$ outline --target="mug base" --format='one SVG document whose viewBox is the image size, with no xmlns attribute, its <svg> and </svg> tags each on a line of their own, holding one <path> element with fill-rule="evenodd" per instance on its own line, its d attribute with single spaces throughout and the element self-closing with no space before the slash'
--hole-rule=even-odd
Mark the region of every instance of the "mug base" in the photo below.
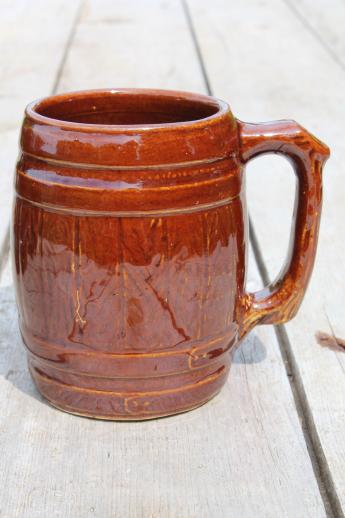
<svg viewBox="0 0 345 518">
<path fill-rule="evenodd" d="M 72 408 L 64 407 L 60 406 L 54 402 L 48 399 L 42 394 L 45 400 L 53 407 L 63 412 L 80 417 L 98 420 L 113 421 L 133 421 L 133 422 L 154 420 L 181 414 L 197 409 L 204 405 L 214 398 L 219 394 L 221 389 L 220 389 L 212 395 L 207 399 L 185 409 L 181 409 L 168 413 L 164 413 L 151 416 L 134 417 L 112 416 L 97 415 L 86 413 L 82 413 Z"/>
<path fill-rule="evenodd" d="M 85 376 L 74 376 L 73 383 L 52 376 L 52 370 L 44 372 L 45 366 L 30 356 L 28 361 L 30 373 L 37 388 L 43 397 L 54 407 L 65 412 L 79 416 L 103 420 L 126 421 L 136 421 L 147 420 L 164 417 L 186 412 L 201 406 L 218 394 L 226 380 L 230 365 L 229 357 L 208 367 L 207 372 L 203 369 L 198 369 L 198 372 L 183 373 L 183 384 L 176 383 L 173 388 L 165 388 L 142 392 L 135 391 L 125 392 L 117 390 L 94 388 L 93 379 L 87 375 L 87 380 L 91 385 L 85 387 Z M 164 388 L 164 375 L 161 381 Z"/>
</svg>

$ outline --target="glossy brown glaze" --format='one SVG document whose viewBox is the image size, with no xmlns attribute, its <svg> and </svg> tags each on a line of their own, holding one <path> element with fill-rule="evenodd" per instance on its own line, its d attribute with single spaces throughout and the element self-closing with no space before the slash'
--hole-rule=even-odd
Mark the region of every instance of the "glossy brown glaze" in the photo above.
<svg viewBox="0 0 345 518">
<path fill-rule="evenodd" d="M 234 348 L 255 324 L 284 322 L 294 315 L 302 299 L 314 263 L 321 203 L 321 168 L 329 150 L 294 122 L 284 121 L 257 125 L 241 123 L 233 117 L 227 104 L 207 96 L 175 92 L 147 90 L 107 90 L 58 95 L 32 104 L 27 108 L 21 136 L 21 152 L 17 166 L 13 242 L 17 298 L 21 333 L 27 348 L 30 372 L 41 393 L 55 406 L 77 414 L 109 419 L 145 419 L 185 411 L 205 402 L 218 392 L 226 380 Z M 245 293 L 247 230 L 245 198 L 242 190 L 244 165 L 251 157 L 268 152 L 282 153 L 292 161 L 299 181 L 296 218 L 288 260 L 279 279 L 269 287 L 256 294 Z"/>
</svg>

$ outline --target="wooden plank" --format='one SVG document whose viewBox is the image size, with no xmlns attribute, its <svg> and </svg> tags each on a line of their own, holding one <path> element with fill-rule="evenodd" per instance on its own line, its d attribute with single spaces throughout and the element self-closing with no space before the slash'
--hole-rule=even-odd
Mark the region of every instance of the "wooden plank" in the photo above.
<svg viewBox="0 0 345 518">
<path fill-rule="evenodd" d="M 162 1 L 152 0 L 145 0 L 140 7 L 136 1 L 116 0 L 116 6 L 112 0 L 86 1 L 71 50 L 68 55 L 59 85 L 59 90 L 111 87 L 136 87 L 182 89 L 194 91 L 203 90 L 203 84 L 198 62 L 195 58 L 194 46 L 189 34 L 179 0 Z M 88 62 L 88 66 L 80 65 Z"/>
<path fill-rule="evenodd" d="M 343 516 L 345 505 L 345 447 L 343 441 L 345 430 L 344 410 L 345 406 L 345 356 L 334 337 L 345 338 L 345 326 L 342 303 L 345 287 L 342 273 L 345 248 L 342 223 L 345 217 L 344 195 L 344 153 L 343 122 L 345 118 L 345 106 L 341 100 L 345 86 L 344 72 L 284 2 L 248 0 L 229 9 L 226 0 L 214 0 L 211 10 L 207 10 L 207 0 L 189 0 L 200 45 L 215 94 L 231 100 L 234 111 L 241 119 L 257 121 L 291 117 L 298 121 L 331 146 L 332 156 L 326 166 L 324 177 L 324 205 L 318 256 L 313 278 L 307 296 L 298 316 L 286 326 L 289 341 L 285 340 L 284 345 L 291 364 L 300 399 L 305 408 L 310 435 L 313 441 L 336 516 Z M 293 176 L 287 164 L 282 165 L 282 159 L 267 157 L 251 164 L 248 174 L 250 208 L 264 259 L 271 278 L 280 270 L 286 249 L 288 229 L 290 224 Z M 317 331 L 325 333 L 322 342 L 335 347 L 327 348 L 318 345 Z M 333 20 L 334 26 L 339 22 L 335 13 Z"/>
<path fill-rule="evenodd" d="M 27 103 L 36 98 L 46 95 L 52 91 L 57 73 L 78 7 L 78 2 L 71 2 L 67 0 L 53 0 L 49 2 L 49 7 L 41 0 L 33 0 L 29 2 L 22 0 L 1 0 L 0 5 L 1 12 L 0 25 L 0 42 L 1 54 L 0 77 L 0 161 L 1 165 L 0 178 L 0 258 L 4 251 L 12 201 L 13 170 L 18 150 L 18 139 L 23 112 Z"/>
<path fill-rule="evenodd" d="M 290 9 L 297 15 L 305 26 L 315 37 L 318 41 L 322 43 L 334 60 L 345 69 L 345 35 L 344 31 L 345 19 L 345 4 L 343 0 L 307 0 L 285 0 Z"/>
<path fill-rule="evenodd" d="M 15 516 L 112 516 L 181 518 L 186 517 L 273 517 L 281 516 L 308 517 L 326 516 L 310 460 L 273 328 L 260 328 L 248 338 L 237 353 L 229 381 L 220 395 L 210 403 L 193 412 L 175 417 L 143 423 L 111 423 L 84 419 L 61 413 L 44 404 L 33 387 L 26 368 L 25 357 L 18 333 L 12 292 L 5 274 L 3 278 L 0 318 L 1 340 L 1 389 L 0 444 L 4 454 L 1 458 L 0 487 L 3 515 Z M 113 2 L 104 0 L 87 2 L 63 71 L 59 89 L 105 86 L 148 86 L 204 90 L 203 80 L 180 2 L 148 0 L 139 4 L 133 0 Z M 258 285 L 258 275 L 252 263 L 249 286 Z"/>
</svg>

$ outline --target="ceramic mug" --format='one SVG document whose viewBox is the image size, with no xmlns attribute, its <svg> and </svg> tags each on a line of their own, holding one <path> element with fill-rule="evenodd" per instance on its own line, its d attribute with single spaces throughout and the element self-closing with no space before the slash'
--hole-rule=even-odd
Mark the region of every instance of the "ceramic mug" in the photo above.
<svg viewBox="0 0 345 518">
<path fill-rule="evenodd" d="M 40 392 L 56 407 L 76 414 L 107 419 L 139 420 L 183 412 L 203 404 L 215 395 L 226 381 L 233 352 L 245 335 L 257 324 L 279 324 L 293 318 L 301 302 L 313 267 L 317 242 L 321 203 L 321 168 L 329 153 L 328 148 L 292 120 L 250 125 L 236 120 L 225 102 L 207 96 L 175 91 L 122 89 L 78 92 L 52 96 L 31 104 L 26 109 L 16 176 L 16 197 L 13 222 L 13 246 L 15 279 L 20 328 L 27 349 L 29 369 Z M 245 292 L 246 252 L 248 245 L 247 213 L 243 183 L 244 165 L 252 158 L 263 153 L 279 153 L 291 161 L 298 180 L 298 190 L 290 250 L 280 277 L 268 287 L 255 293 Z"/>
</svg>

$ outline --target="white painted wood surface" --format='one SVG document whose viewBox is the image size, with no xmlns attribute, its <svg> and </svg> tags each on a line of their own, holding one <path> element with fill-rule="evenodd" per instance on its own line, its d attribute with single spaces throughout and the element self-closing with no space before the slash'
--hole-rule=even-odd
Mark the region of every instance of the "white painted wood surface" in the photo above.
<svg viewBox="0 0 345 518">
<path fill-rule="evenodd" d="M 12 199 L 13 168 L 18 151 L 18 140 L 19 130 L 26 104 L 34 99 L 51 93 L 59 67 L 64 55 L 64 51 L 78 8 L 78 2 L 67 0 L 50 0 L 48 9 L 47 3 L 42 0 L 0 0 L 0 47 L 1 51 L 0 70 L 0 165 L 0 256 L 3 251 L 9 222 Z"/>
<path fill-rule="evenodd" d="M 345 169 L 344 164 L 345 148 L 343 132 L 345 113 L 343 94 L 345 87 L 344 70 L 315 35 L 306 28 L 305 24 L 286 3 L 269 0 L 247 0 L 227 11 L 227 1 L 214 0 L 211 11 L 207 11 L 207 0 L 189 0 L 198 38 L 214 92 L 218 95 L 229 99 L 237 116 L 245 120 L 258 121 L 291 117 L 297 120 L 331 146 L 332 157 L 326 165 L 324 176 L 324 204 L 318 255 L 311 284 L 298 316 L 286 326 L 289 341 L 285 345 L 294 368 L 295 381 L 306 409 L 306 420 L 320 459 L 330 491 L 339 505 L 337 515 L 342 517 L 345 509 L 345 368 L 345 354 L 339 349 L 333 351 L 318 345 L 315 335 L 318 331 L 345 338 L 344 302 L 345 298 L 344 268 L 345 246 L 344 222 Z M 256 161 L 248 170 L 250 208 L 264 261 L 272 278 L 280 269 L 286 249 L 291 210 L 293 176 L 289 166 L 280 159 L 268 158 Z M 339 11 L 331 9 L 332 3 L 317 1 L 314 12 L 324 13 L 335 40 L 343 25 L 338 18 Z M 319 20 L 315 27 L 319 31 L 325 21 Z M 298 9 L 306 8 L 306 2 L 298 3 Z"/>
<path fill-rule="evenodd" d="M 80 20 L 66 62 L 58 88 L 62 91 L 90 88 L 115 87 L 131 87 L 184 89 L 194 91 L 199 91 L 204 87 L 199 65 L 195 55 L 194 45 L 189 33 L 188 26 L 179 0 L 145 0 L 141 2 L 130 0 L 98 0 L 84 2 Z"/>
<path fill-rule="evenodd" d="M 316 40 L 322 43 L 334 60 L 340 64 L 345 70 L 345 2 L 341 0 L 285 0 L 290 9 L 298 16 L 306 28 L 315 36 Z"/>
<path fill-rule="evenodd" d="M 200 409 L 175 417 L 141 423 L 116 423 L 88 420 L 59 412 L 44 403 L 34 389 L 26 368 L 25 354 L 19 338 L 8 266 L 1 277 L 0 328 L 0 507 L 3 517 L 93 516 L 98 517 L 163 518 L 313 517 L 326 516 L 279 348 L 273 329 L 269 327 L 257 328 L 238 351 L 227 386 L 218 397 Z M 204 91 L 205 87 L 183 8 L 178 0 L 112 1 L 85 1 L 57 90 L 107 86 L 150 86 Z M 232 101 L 235 114 L 255 121 L 261 98 L 270 106 L 265 91 L 271 83 L 264 74 L 254 103 L 255 82 L 248 86 L 252 73 L 249 65 L 238 71 L 240 45 L 233 47 L 218 28 L 218 16 L 228 21 L 227 31 L 231 33 L 234 19 L 242 23 L 242 35 L 256 19 L 255 2 L 247 0 L 239 6 L 216 0 L 206 9 L 206 1 L 193 2 L 193 20 L 199 32 L 203 22 L 202 53 L 206 58 L 212 84 L 221 75 L 224 89 L 216 94 L 233 100 L 232 92 L 225 93 L 225 80 L 236 71 L 236 80 L 227 84 L 235 85 L 235 102 L 249 112 L 245 117 Z M 212 59 L 216 70 L 209 70 L 209 56 L 220 43 L 226 49 L 221 58 Z M 258 284 L 258 275 L 253 263 L 250 269 L 250 289 Z M 247 53 L 257 47 L 257 42 L 252 40 Z M 277 117 L 274 113 L 260 119 Z M 255 9 L 248 18 L 248 8 Z M 292 173 L 287 169 L 290 183 Z"/>
</svg>

